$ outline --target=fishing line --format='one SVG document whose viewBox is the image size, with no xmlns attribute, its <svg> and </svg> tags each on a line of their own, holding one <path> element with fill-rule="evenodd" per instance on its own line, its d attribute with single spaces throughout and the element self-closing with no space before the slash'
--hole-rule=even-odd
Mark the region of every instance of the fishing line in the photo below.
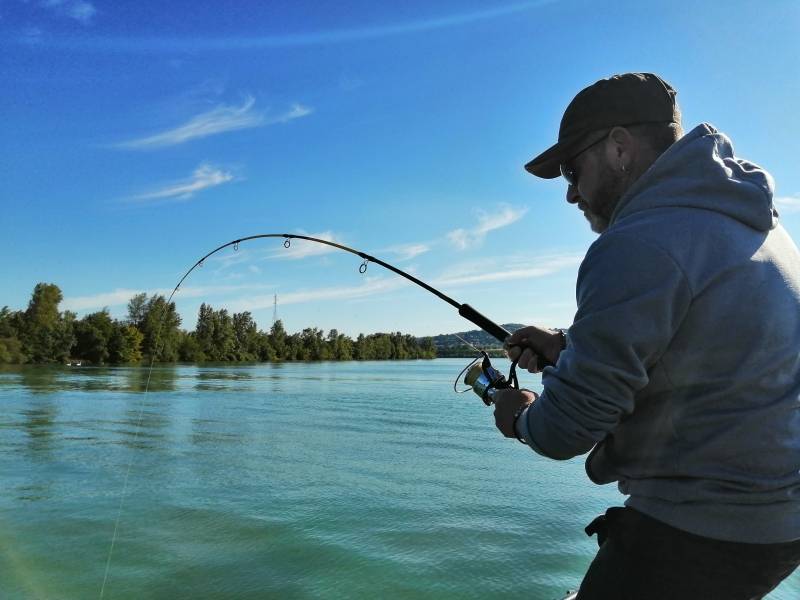
<svg viewBox="0 0 800 600">
<path fill-rule="evenodd" d="M 149 389 L 155 358 L 159 352 L 159 342 L 162 327 L 169 310 L 170 304 L 181 283 L 179 283 L 172 292 L 164 305 L 156 330 L 154 349 L 152 353 L 147 375 L 144 391 L 140 401 L 138 415 L 133 440 L 131 446 L 135 448 L 141 426 L 144 408 L 144 402 Z M 103 579 L 100 592 L 100 600 L 103 600 L 114 548 L 118 533 L 118 529 L 124 502 L 126 496 L 129 478 L 134 458 L 133 451 L 131 457 L 128 463 L 123 483 L 123 487 L 118 508 Z M 185 275 L 181 280 L 185 279 Z"/>
<path fill-rule="evenodd" d="M 366 273 L 369 263 L 373 262 L 403 277 L 437 296 L 444 301 L 458 309 L 459 314 L 502 342 L 510 335 L 508 331 L 483 315 L 467 304 L 459 303 L 428 284 L 388 263 L 355 249 L 327 240 L 303 235 L 280 233 L 266 233 L 240 238 L 221 245 L 197 260 L 181 278 L 170 294 L 163 307 L 162 313 L 157 325 L 154 343 L 144 391 L 139 409 L 133 442 L 134 448 L 139 434 L 144 408 L 144 400 L 148 392 L 155 360 L 160 350 L 159 346 L 161 331 L 173 298 L 186 278 L 197 268 L 203 266 L 205 260 L 227 247 L 232 247 L 237 252 L 242 242 L 264 238 L 284 238 L 283 246 L 289 250 L 292 239 L 298 239 L 326 245 L 358 256 L 364 260 L 358 268 L 360 274 Z M 124 481 L 100 592 L 100 600 L 103 600 L 111 564 L 125 498 L 127 493 L 129 478 L 134 458 L 133 452 L 126 468 Z M 516 384 L 515 365 L 514 361 L 509 381 Z M 482 351 L 484 361 L 488 361 L 488 355 Z M 474 365 L 477 361 L 473 361 L 463 371 Z M 498 387 L 495 381 L 489 387 Z"/>
</svg>

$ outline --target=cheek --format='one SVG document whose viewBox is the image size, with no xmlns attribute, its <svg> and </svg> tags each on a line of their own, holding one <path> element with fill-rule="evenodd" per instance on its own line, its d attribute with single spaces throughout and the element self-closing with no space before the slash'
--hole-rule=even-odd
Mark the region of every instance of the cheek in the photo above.
<svg viewBox="0 0 800 600">
<path fill-rule="evenodd" d="M 599 172 L 597 162 L 591 154 L 585 157 L 576 167 L 579 176 L 578 181 L 578 189 L 581 196 L 588 205 L 593 205 L 597 193 Z"/>
</svg>

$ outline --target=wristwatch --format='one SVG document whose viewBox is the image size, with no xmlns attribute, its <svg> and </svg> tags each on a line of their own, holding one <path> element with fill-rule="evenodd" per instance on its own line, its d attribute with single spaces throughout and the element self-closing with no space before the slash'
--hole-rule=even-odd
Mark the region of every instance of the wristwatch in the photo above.
<svg viewBox="0 0 800 600">
<path fill-rule="evenodd" d="M 567 344 L 567 338 L 566 334 L 567 330 L 562 328 L 558 328 L 554 330 L 560 335 L 561 341 L 561 350 L 565 349 Z"/>
</svg>

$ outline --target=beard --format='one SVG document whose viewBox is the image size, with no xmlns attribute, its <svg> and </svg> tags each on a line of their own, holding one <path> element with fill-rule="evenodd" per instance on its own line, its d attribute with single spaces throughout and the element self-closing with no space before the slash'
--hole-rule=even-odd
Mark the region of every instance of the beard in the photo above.
<svg viewBox="0 0 800 600">
<path fill-rule="evenodd" d="M 583 209 L 584 215 L 590 225 L 591 230 L 596 233 L 602 233 L 608 228 L 609 220 L 594 212 L 588 208 Z"/>
<path fill-rule="evenodd" d="M 600 173 L 597 188 L 591 200 L 584 198 L 584 206 L 581 207 L 592 231 L 596 233 L 602 233 L 608 228 L 612 214 L 625 190 L 625 182 L 618 172 L 606 166 Z"/>
</svg>

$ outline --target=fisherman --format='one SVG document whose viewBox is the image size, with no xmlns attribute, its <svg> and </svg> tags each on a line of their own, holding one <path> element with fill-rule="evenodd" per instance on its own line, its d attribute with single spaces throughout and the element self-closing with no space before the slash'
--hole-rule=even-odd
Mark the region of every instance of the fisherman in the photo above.
<svg viewBox="0 0 800 600">
<path fill-rule="evenodd" d="M 551 179 L 562 176 L 568 184 L 565 200 L 581 209 L 598 237 L 585 255 L 577 279 L 577 314 L 566 334 L 534 326 L 518 330 L 507 341 L 508 356 L 533 373 L 547 361 L 555 366 L 544 369 L 541 395 L 507 388 L 494 394 L 496 427 L 507 437 L 516 437 L 544 456 L 560 461 L 591 451 L 585 463 L 589 478 L 598 485 L 615 482 L 626 497 L 625 506 L 611 508 L 587 527 L 589 535 L 597 533 L 600 547 L 581 584 L 578 600 L 761 599 L 800 564 L 800 252 L 781 225 L 773 203 L 773 179 L 764 169 L 735 156 L 731 139 L 705 123 L 683 135 L 675 89 L 653 73 L 627 73 L 599 81 L 578 93 L 561 119 L 558 142 L 524 166 L 534 176 Z"/>
</svg>

